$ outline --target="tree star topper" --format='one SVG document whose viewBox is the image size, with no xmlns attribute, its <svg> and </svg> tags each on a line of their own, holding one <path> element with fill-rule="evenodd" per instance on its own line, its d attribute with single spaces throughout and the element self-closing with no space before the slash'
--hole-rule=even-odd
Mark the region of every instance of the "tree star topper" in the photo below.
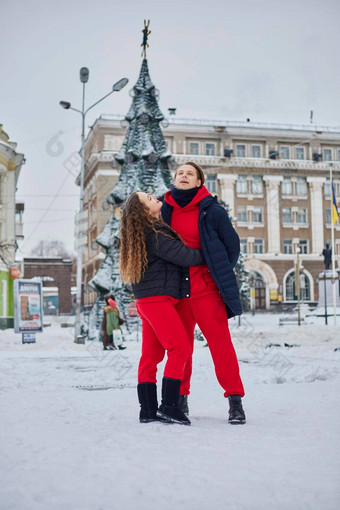
<svg viewBox="0 0 340 510">
<path fill-rule="evenodd" d="M 146 47 L 148 47 L 149 49 L 148 38 L 148 37 L 151 33 L 151 31 L 149 31 L 149 27 L 150 21 L 149 19 L 147 24 L 145 19 L 144 21 L 144 29 L 142 30 L 143 36 L 143 41 L 141 45 L 143 48 L 141 55 L 142 57 L 143 55 L 145 59 L 146 57 Z"/>
</svg>

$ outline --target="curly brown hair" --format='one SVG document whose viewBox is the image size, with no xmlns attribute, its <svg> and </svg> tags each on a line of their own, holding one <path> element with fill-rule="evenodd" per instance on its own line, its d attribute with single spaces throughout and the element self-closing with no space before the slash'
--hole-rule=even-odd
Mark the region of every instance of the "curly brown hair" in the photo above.
<svg viewBox="0 0 340 510">
<path fill-rule="evenodd" d="M 150 227 L 157 235 L 158 233 L 156 226 L 164 224 L 163 220 L 151 216 L 147 208 L 143 205 L 138 196 L 137 192 L 133 192 L 126 201 L 122 214 L 121 221 L 120 244 L 120 272 L 123 281 L 127 283 L 138 283 L 144 274 L 148 264 L 148 260 L 146 246 L 146 227 Z"/>
</svg>

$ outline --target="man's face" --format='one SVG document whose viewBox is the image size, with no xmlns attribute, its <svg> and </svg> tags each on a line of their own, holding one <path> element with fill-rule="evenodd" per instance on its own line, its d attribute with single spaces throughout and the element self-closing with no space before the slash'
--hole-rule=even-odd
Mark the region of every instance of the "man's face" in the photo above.
<svg viewBox="0 0 340 510">
<path fill-rule="evenodd" d="M 201 186 L 201 180 L 197 176 L 197 172 L 195 168 L 190 165 L 183 165 L 177 169 L 174 179 L 174 184 L 176 188 L 182 190 L 186 190 Z"/>
</svg>

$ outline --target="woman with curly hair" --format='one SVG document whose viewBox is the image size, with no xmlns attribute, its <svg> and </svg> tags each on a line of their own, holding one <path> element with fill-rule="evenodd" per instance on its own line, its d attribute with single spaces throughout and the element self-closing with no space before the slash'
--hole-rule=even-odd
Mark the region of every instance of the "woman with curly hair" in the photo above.
<svg viewBox="0 0 340 510">
<path fill-rule="evenodd" d="M 131 285 L 137 301 L 137 309 L 142 321 L 143 334 L 142 351 L 138 371 L 138 384 L 137 388 L 140 407 L 140 422 L 161 421 L 190 425 L 189 419 L 180 409 L 178 404 L 180 387 L 185 365 L 192 352 L 190 340 L 182 321 L 175 307 L 179 299 L 190 296 L 190 283 L 183 273 L 182 268 L 204 264 L 204 259 L 201 250 L 186 247 L 177 233 L 164 223 L 160 216 L 162 204 L 154 195 L 148 195 L 143 192 L 134 192 L 127 200 L 123 210 L 121 224 L 120 270 L 123 281 Z M 158 409 L 156 381 L 157 365 L 164 359 L 165 351 L 167 351 L 167 357 L 162 384 L 162 402 Z"/>
</svg>

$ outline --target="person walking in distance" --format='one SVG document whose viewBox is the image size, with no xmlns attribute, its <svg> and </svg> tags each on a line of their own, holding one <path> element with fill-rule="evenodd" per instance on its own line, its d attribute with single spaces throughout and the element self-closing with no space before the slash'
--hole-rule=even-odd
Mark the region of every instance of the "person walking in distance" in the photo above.
<svg viewBox="0 0 340 510">
<path fill-rule="evenodd" d="M 239 237 L 233 227 L 226 211 L 209 192 L 204 185 L 205 178 L 202 168 L 194 162 L 188 162 L 176 169 L 173 189 L 166 193 L 162 209 L 162 217 L 182 238 L 188 247 L 202 249 L 206 263 L 195 267 L 187 268 L 186 278 L 190 283 L 190 292 L 177 303 L 176 307 L 189 335 L 193 349 L 195 323 L 199 326 L 208 343 L 214 364 L 217 378 L 224 391 L 224 395 L 229 401 L 229 424 L 244 424 L 246 420 L 241 400 L 244 395 L 244 390 L 240 375 L 238 362 L 229 331 L 228 318 L 241 314 L 242 310 L 238 287 L 233 269 L 238 259 L 240 251 Z M 190 392 L 190 383 L 192 368 L 192 356 L 186 364 L 180 391 L 180 404 L 183 410 L 188 412 L 187 397 Z"/>
<path fill-rule="evenodd" d="M 109 309 L 106 307 L 109 307 L 108 301 L 109 299 L 113 299 L 113 295 L 108 295 L 104 298 L 106 304 L 103 309 L 103 316 L 101 326 L 101 337 L 103 344 L 103 350 L 113 350 L 117 349 L 113 342 L 113 339 L 111 339 L 107 332 L 107 315 L 105 311 L 105 309 Z"/>
<path fill-rule="evenodd" d="M 112 334 L 113 330 L 120 331 L 120 325 L 124 324 L 124 320 L 120 316 L 115 300 L 115 296 L 111 294 L 105 296 L 105 304 L 103 311 L 103 317 L 101 327 L 101 336 L 103 344 L 103 350 L 115 350 L 118 348 L 123 349 L 127 348 L 123 344 L 122 337 L 120 343 L 118 338 L 118 345 L 115 344 L 114 339 Z M 107 319 L 110 312 L 112 315 L 111 325 L 109 328 L 112 332 L 108 333 Z M 112 308 L 110 305 L 108 300 L 112 300 L 114 305 Z M 118 320 L 116 319 L 118 315 Z"/>
<path fill-rule="evenodd" d="M 140 406 L 140 422 L 147 422 L 159 420 L 186 425 L 190 425 L 190 421 L 179 407 L 179 395 L 181 382 L 186 364 L 191 355 L 191 343 L 186 329 L 176 308 L 179 299 L 188 292 L 188 283 L 183 276 L 182 268 L 203 264 L 204 260 L 201 250 L 188 248 L 174 231 L 161 220 L 160 213 L 162 203 L 153 195 L 148 195 L 143 192 L 134 192 L 126 201 L 121 218 L 120 253 L 120 269 L 122 280 L 131 285 L 136 298 L 137 309 L 142 321 L 142 352 L 138 369 L 138 384 L 137 389 Z M 162 384 L 162 402 L 158 409 L 156 381 L 157 366 L 163 359 L 166 351 L 167 357 Z"/>
<path fill-rule="evenodd" d="M 107 305 L 104 309 L 105 320 L 106 324 L 106 332 L 108 336 L 109 340 L 109 348 L 122 350 L 127 347 L 123 344 L 123 339 L 120 325 L 123 321 L 120 318 L 119 313 L 116 302 L 111 296 L 107 301 Z"/>
</svg>

